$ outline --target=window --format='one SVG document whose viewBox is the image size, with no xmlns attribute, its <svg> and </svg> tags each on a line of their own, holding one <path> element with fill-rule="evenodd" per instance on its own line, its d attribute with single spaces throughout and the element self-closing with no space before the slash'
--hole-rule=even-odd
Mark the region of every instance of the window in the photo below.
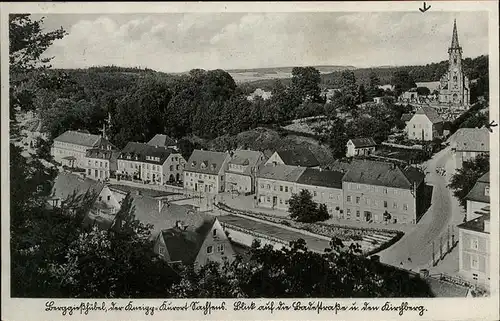
<svg viewBox="0 0 500 321">
<path fill-rule="evenodd" d="M 359 204 L 360 199 L 361 198 L 357 196 L 356 199 L 356 204 Z"/>
<path fill-rule="evenodd" d="M 287 200 L 285 200 L 285 205 L 288 205 L 289 203 L 289 201 Z"/>
<path fill-rule="evenodd" d="M 285 186 L 285 192 L 288 192 L 288 186 Z"/>
<path fill-rule="evenodd" d="M 397 203 L 395 202 L 393 202 L 393 208 L 396 209 L 397 207 Z"/>
<path fill-rule="evenodd" d="M 472 269 L 476 269 L 476 271 L 479 267 L 479 264 L 477 255 L 471 255 L 471 267 Z"/>
<path fill-rule="evenodd" d="M 224 252 L 224 248 L 225 248 L 224 244 L 218 244 L 216 250 L 217 248 L 217 252 Z"/>
<path fill-rule="evenodd" d="M 346 211 L 348 217 L 350 217 L 351 213 L 351 209 L 347 209 L 347 213 Z"/>
<path fill-rule="evenodd" d="M 280 192 L 284 191 L 283 190 L 283 186 L 281 184 L 280 186 Z"/>
<path fill-rule="evenodd" d="M 283 204 L 283 200 L 281 199 L 279 199 L 280 204 Z"/>
<path fill-rule="evenodd" d="M 387 201 L 384 201 L 384 208 L 387 208 L 388 204 L 387 206 Z"/>
<path fill-rule="evenodd" d="M 471 249 L 476 250 L 478 250 L 479 246 L 479 243 L 477 238 L 472 238 L 470 243 Z"/>
<path fill-rule="evenodd" d="M 102 201 L 102 196 L 99 196 L 99 201 Z"/>
<path fill-rule="evenodd" d="M 359 218 L 360 216 L 360 210 L 356 210 L 356 217 Z"/>
<path fill-rule="evenodd" d="M 217 235 L 217 230 L 215 229 L 214 228 L 212 233 L 214 237 L 215 236 Z"/>
<path fill-rule="evenodd" d="M 260 188 L 264 188 L 264 184 L 260 184 Z"/>
<path fill-rule="evenodd" d="M 484 190 L 484 194 L 485 196 L 489 196 L 489 188 L 490 190 L 489 186 L 486 186 Z"/>
<path fill-rule="evenodd" d="M 169 168 L 170 171 L 173 171 L 173 165 L 170 165 Z"/>
<path fill-rule="evenodd" d="M 384 194 L 388 194 L 388 189 L 386 188 L 384 188 Z"/>
<path fill-rule="evenodd" d="M 407 204 L 403 204 L 403 208 L 404 210 L 408 210 L 408 205 Z"/>
<path fill-rule="evenodd" d="M 413 128 L 416 128 L 416 125 L 414 123 Z"/>
<path fill-rule="evenodd" d="M 275 184 L 273 187 L 274 191 L 278 190 L 277 189 Z"/>
<path fill-rule="evenodd" d="M 267 184 L 267 189 L 271 189 L 270 184 Z"/>
<path fill-rule="evenodd" d="M 267 202 L 270 202 L 270 196 L 267 196 L 266 198 Z"/>
<path fill-rule="evenodd" d="M 314 196 L 317 196 L 317 192 L 315 190 L 313 193 Z"/>
<path fill-rule="evenodd" d="M 366 205 L 370 205 L 370 199 L 366 198 Z"/>
<path fill-rule="evenodd" d="M 108 201 L 110 201 L 110 195 L 108 195 L 107 198 Z"/>
<path fill-rule="evenodd" d="M 206 250 L 207 252 L 207 254 L 212 254 L 213 252 L 213 247 L 211 246 L 207 246 Z"/>
<path fill-rule="evenodd" d="M 293 188 L 291 186 L 290 188 L 290 192 L 292 193 L 293 192 Z"/>
<path fill-rule="evenodd" d="M 179 165 L 176 165 L 176 170 L 179 170 Z"/>
<path fill-rule="evenodd" d="M 347 202 L 351 202 L 351 196 L 347 196 Z"/>
</svg>

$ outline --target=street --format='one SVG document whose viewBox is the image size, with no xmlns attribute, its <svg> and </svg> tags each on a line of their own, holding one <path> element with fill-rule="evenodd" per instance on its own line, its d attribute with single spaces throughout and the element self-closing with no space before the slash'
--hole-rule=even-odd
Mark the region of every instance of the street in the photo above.
<svg viewBox="0 0 500 321">
<path fill-rule="evenodd" d="M 458 232 L 456 225 L 462 222 L 463 215 L 456 199 L 452 196 L 452 192 L 447 188 L 448 180 L 454 172 L 454 166 L 450 146 L 433 155 L 435 156 L 425 163 L 426 171 L 426 183 L 433 186 L 432 204 L 412 231 L 408 233 L 398 242 L 391 247 L 379 253 L 381 262 L 407 269 L 416 270 L 432 267 L 432 263 L 433 241 L 436 260 L 439 256 L 440 237 L 443 237 L 443 253 L 447 247 L 448 226 L 452 225 L 456 241 L 458 237 Z M 444 167 L 446 170 L 446 175 L 442 176 L 435 172 L 437 167 Z"/>
</svg>

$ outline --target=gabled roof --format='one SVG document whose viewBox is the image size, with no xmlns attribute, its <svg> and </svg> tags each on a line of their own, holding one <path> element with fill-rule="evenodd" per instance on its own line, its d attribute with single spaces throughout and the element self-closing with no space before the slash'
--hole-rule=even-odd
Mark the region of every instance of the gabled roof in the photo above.
<svg viewBox="0 0 500 321">
<path fill-rule="evenodd" d="M 361 148 L 368 147 L 372 147 L 377 145 L 373 138 L 354 138 L 349 140 L 354 144 L 355 148 Z"/>
<path fill-rule="evenodd" d="M 477 218 L 474 219 L 463 223 L 456 226 L 460 229 L 464 229 L 489 234 L 489 231 L 485 231 L 485 221 L 488 221 L 490 218 L 488 214 L 477 217 Z"/>
<path fill-rule="evenodd" d="M 333 188 L 342 189 L 342 179 L 345 174 L 339 171 L 322 170 L 318 169 L 306 168 L 297 181 L 298 183 L 315 186 L 320 186 Z"/>
<path fill-rule="evenodd" d="M 200 150 L 194 150 L 189 159 L 184 169 L 185 171 L 201 173 L 217 175 L 222 167 L 226 159 L 229 159 L 229 154 L 223 152 L 219 152 Z"/>
<path fill-rule="evenodd" d="M 168 229 L 162 231 L 161 235 L 167 248 L 168 253 L 171 261 L 180 261 L 185 264 L 193 264 L 209 232 L 212 228 L 216 218 L 211 218 L 213 219 L 204 221 L 200 226 L 194 227 L 189 227 L 186 229 L 176 227 Z"/>
<path fill-rule="evenodd" d="M 459 151 L 468 151 L 485 152 L 489 152 L 489 133 L 488 129 L 484 128 L 459 128 L 453 135 L 450 140 L 452 147 Z"/>
<path fill-rule="evenodd" d="M 87 149 L 86 156 L 87 158 L 91 158 L 104 159 L 111 160 L 111 159 L 113 155 L 113 151 L 111 150 L 105 150 L 97 148 Z"/>
<path fill-rule="evenodd" d="M 91 134 L 87 132 L 84 132 L 68 130 L 59 136 L 54 139 L 54 141 L 74 144 L 89 147 L 93 147 L 97 145 L 101 137 L 100 136 Z"/>
<path fill-rule="evenodd" d="M 397 165 L 391 163 L 367 160 L 353 160 L 351 164 L 351 168 L 344 176 L 343 181 L 371 185 L 407 189 L 412 189 L 414 182 L 418 186 L 423 180 L 423 174 L 419 175 L 412 169 L 408 169 L 404 171 Z"/>
<path fill-rule="evenodd" d="M 236 150 L 232 152 L 232 156 L 229 164 L 248 166 L 245 171 L 245 173 L 250 174 L 251 168 L 257 166 L 259 162 L 264 161 L 265 157 L 263 153 L 259 151 L 243 150 Z"/>
<path fill-rule="evenodd" d="M 167 147 L 176 145 L 176 141 L 167 135 L 161 134 L 157 134 L 146 144 L 153 146 Z"/>
<path fill-rule="evenodd" d="M 257 177 L 282 181 L 297 182 L 299 178 L 305 170 L 305 167 L 301 167 L 286 165 L 276 164 L 278 165 L 268 164 L 270 165 L 265 165 L 260 168 L 257 174 Z"/>
<path fill-rule="evenodd" d="M 92 191 L 96 193 L 96 195 L 100 193 L 104 186 L 103 184 L 87 178 L 85 179 L 71 173 L 62 172 L 58 174 L 54 181 L 54 184 L 52 188 L 52 195 L 51 199 L 55 199 L 64 200 L 75 192 L 77 196 L 84 195 L 88 191 Z"/>
<path fill-rule="evenodd" d="M 489 172 L 479 178 L 473 187 L 469 192 L 465 198 L 467 200 L 469 200 L 478 202 L 489 203 L 490 201 L 490 197 L 489 195 L 485 195 L 485 189 L 490 186 L 489 181 Z"/>
<path fill-rule="evenodd" d="M 422 106 L 424 107 L 420 107 L 416 112 L 415 115 L 426 115 L 429 120 L 434 124 L 443 122 L 443 119 L 442 119 L 434 108 L 430 107 Z"/>
<path fill-rule="evenodd" d="M 307 148 L 300 147 L 298 148 L 277 151 L 279 156 L 286 165 L 296 166 L 311 167 L 319 166 L 319 162 L 311 151 Z"/>
<path fill-rule="evenodd" d="M 119 159 L 130 160 L 127 158 L 129 155 L 131 160 L 135 160 L 136 155 L 138 161 L 147 163 L 156 164 L 163 164 L 169 156 L 169 155 L 173 153 L 178 153 L 174 150 L 169 148 L 161 147 L 151 146 L 147 144 L 135 142 L 129 142 L 125 147 L 120 154 Z M 158 157 L 160 161 L 154 161 L 150 159 L 146 159 L 147 156 L 152 157 Z"/>
<path fill-rule="evenodd" d="M 401 120 L 402 121 L 406 122 L 410 120 L 411 120 L 411 119 L 413 116 L 413 114 L 408 113 L 404 113 L 403 115 L 402 113 Z"/>
</svg>

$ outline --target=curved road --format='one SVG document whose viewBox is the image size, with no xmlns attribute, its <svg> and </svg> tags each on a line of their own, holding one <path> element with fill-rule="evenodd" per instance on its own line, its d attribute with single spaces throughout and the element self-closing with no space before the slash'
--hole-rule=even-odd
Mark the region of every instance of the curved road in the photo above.
<svg viewBox="0 0 500 321">
<path fill-rule="evenodd" d="M 426 162 L 426 183 L 433 186 L 432 202 L 430 207 L 420 220 L 413 230 L 405 235 L 401 240 L 389 248 L 379 253 L 382 262 L 395 266 L 402 267 L 407 269 L 418 270 L 422 268 L 429 268 L 432 264 L 433 241 L 435 241 L 435 247 L 436 259 L 439 255 L 439 240 L 441 235 L 447 236 L 448 227 L 449 223 L 454 225 L 459 222 L 460 214 L 458 204 L 451 192 L 447 187 L 448 179 L 453 172 L 454 168 L 450 146 L 433 155 L 435 156 Z M 447 175 L 443 176 L 436 173 L 436 167 L 445 167 Z M 443 236 L 443 246 L 446 247 L 446 238 Z M 455 226 L 455 234 L 457 234 L 457 230 Z M 407 259 L 411 257 L 411 262 Z"/>
</svg>

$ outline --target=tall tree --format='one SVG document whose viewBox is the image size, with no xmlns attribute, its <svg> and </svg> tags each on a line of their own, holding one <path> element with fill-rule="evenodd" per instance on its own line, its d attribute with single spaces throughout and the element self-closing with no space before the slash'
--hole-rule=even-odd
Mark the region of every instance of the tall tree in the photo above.
<svg viewBox="0 0 500 321">
<path fill-rule="evenodd" d="M 320 89 L 319 85 L 321 80 L 320 73 L 316 68 L 312 67 L 294 67 L 292 70 L 292 88 L 293 92 L 297 94 L 302 102 L 307 101 L 318 102 L 320 99 Z"/>
<path fill-rule="evenodd" d="M 394 90 L 395 90 L 397 96 L 401 95 L 404 92 L 412 88 L 416 88 L 416 84 L 412 76 L 405 70 L 399 70 L 394 73 L 392 77 L 391 82 L 394 86 Z"/>
<path fill-rule="evenodd" d="M 348 138 L 346 132 L 345 120 L 334 116 L 330 116 L 325 124 L 322 125 L 315 128 L 315 132 L 320 136 L 320 141 L 328 145 L 332 151 L 333 156 L 337 158 L 344 158 L 346 154 L 347 144 Z"/>
</svg>

